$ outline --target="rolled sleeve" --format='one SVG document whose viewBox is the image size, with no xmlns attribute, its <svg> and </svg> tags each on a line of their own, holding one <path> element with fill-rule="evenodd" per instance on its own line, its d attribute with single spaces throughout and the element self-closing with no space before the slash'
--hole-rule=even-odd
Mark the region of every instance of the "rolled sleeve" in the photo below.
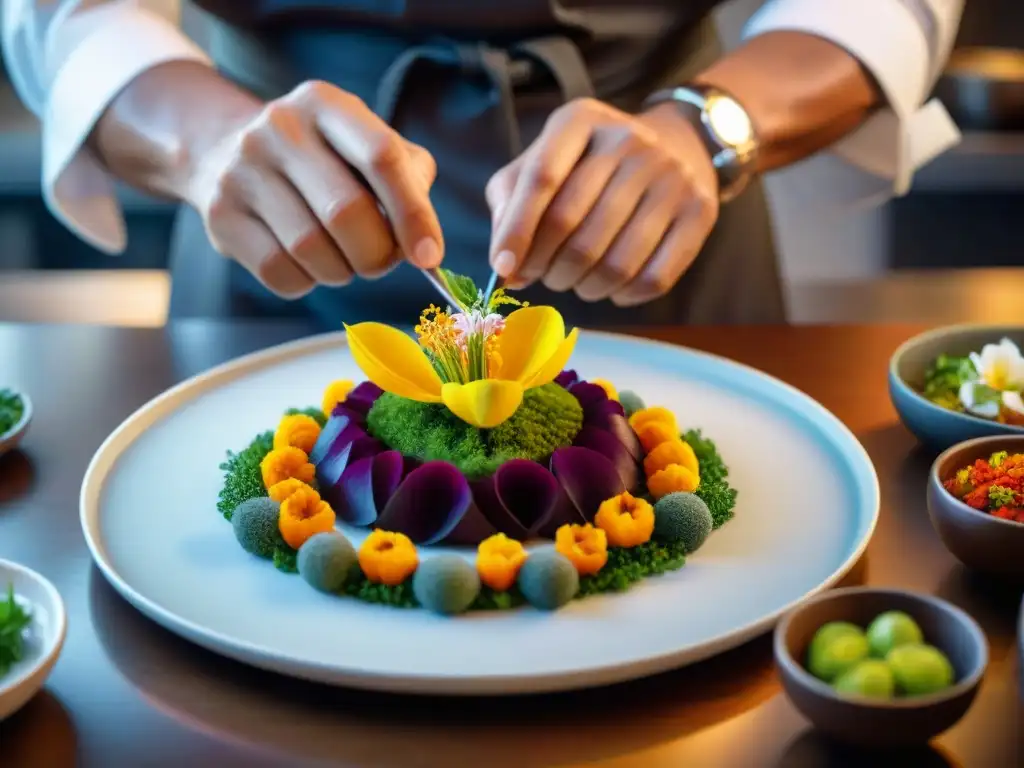
<svg viewBox="0 0 1024 768">
<path fill-rule="evenodd" d="M 123 214 L 116 195 L 115 180 L 87 144 L 88 137 L 108 105 L 137 75 L 166 62 L 188 60 L 210 64 L 204 52 L 183 34 L 174 21 L 130 2 L 109 2 L 78 10 L 78 3 L 69 5 L 48 20 L 45 31 L 33 40 L 26 34 L 17 49 L 24 55 L 6 58 L 17 72 L 12 81 L 34 85 L 35 101 L 27 86 L 21 98 L 40 115 L 42 124 L 42 181 L 44 198 L 51 213 L 86 241 L 109 254 L 124 251 L 127 239 Z M 39 18 L 25 20 L 26 31 L 39 26 Z"/>
<path fill-rule="evenodd" d="M 747 38 L 773 31 L 800 31 L 827 39 L 847 50 L 872 74 L 887 103 L 855 131 L 832 146 L 829 150 L 849 163 L 892 182 L 894 194 L 901 195 L 908 191 L 914 171 L 957 143 L 961 135 L 942 104 L 936 100 L 926 101 L 947 59 L 962 11 L 963 0 L 768 0 L 748 22 L 743 35 Z"/>
</svg>

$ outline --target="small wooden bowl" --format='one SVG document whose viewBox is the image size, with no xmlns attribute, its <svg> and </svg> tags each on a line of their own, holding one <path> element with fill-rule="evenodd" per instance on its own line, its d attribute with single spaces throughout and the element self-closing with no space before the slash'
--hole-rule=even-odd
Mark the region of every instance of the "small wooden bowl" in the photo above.
<svg viewBox="0 0 1024 768">
<path fill-rule="evenodd" d="M 828 591 L 806 602 L 788 615 L 777 625 L 774 635 L 774 654 L 784 689 L 796 708 L 819 729 L 833 738 L 863 747 L 880 748 L 920 746 L 958 722 L 972 704 L 988 663 L 988 643 L 982 630 L 970 616 L 950 603 L 931 596 L 903 591 L 862 587 Z M 805 669 L 804 662 L 811 639 L 819 628 L 829 621 L 850 621 L 865 628 L 878 614 L 891 610 L 904 611 L 920 625 L 926 642 L 940 649 L 949 659 L 955 671 L 955 684 L 948 689 L 936 694 L 883 701 L 869 698 L 840 694 Z"/>
<path fill-rule="evenodd" d="M 927 506 L 932 523 L 947 549 L 969 568 L 1018 582 L 1024 582 L 1024 524 L 999 518 L 966 505 L 944 489 L 942 483 L 958 470 L 980 458 L 986 458 L 995 452 L 1004 450 L 1012 454 L 1024 452 L 1024 436 L 1014 437 L 1002 436 L 978 438 L 956 444 L 938 456 L 931 467 L 927 489 Z"/>
</svg>

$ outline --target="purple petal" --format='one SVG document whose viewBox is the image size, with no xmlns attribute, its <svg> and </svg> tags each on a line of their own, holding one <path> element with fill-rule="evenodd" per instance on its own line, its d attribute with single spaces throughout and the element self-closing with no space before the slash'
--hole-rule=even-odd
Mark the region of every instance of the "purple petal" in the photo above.
<svg viewBox="0 0 1024 768">
<path fill-rule="evenodd" d="M 533 461 L 525 459 L 515 459 L 504 463 L 494 473 L 496 497 L 504 508 L 528 533 L 532 537 L 546 521 L 554 509 L 559 493 L 559 483 L 547 468 Z"/>
<path fill-rule="evenodd" d="M 348 417 L 351 423 L 357 424 L 361 426 L 365 426 L 365 412 L 353 408 L 347 403 L 339 403 L 334 408 L 331 413 L 329 421 L 341 417 Z"/>
<path fill-rule="evenodd" d="M 355 427 L 361 432 L 363 431 L 352 413 L 346 410 L 339 412 L 340 405 L 332 414 L 323 427 L 309 455 L 310 462 L 315 465 L 320 463 L 330 452 L 336 442 L 345 431 Z"/>
<path fill-rule="evenodd" d="M 521 541 L 526 540 L 529 536 L 529 531 L 504 505 L 498 495 L 495 477 L 492 475 L 473 482 L 471 486 L 473 497 L 476 505 L 486 519 L 500 532 L 511 538 Z"/>
<path fill-rule="evenodd" d="M 552 471 L 572 503 L 583 517 L 589 522 L 593 520 L 601 503 L 623 492 L 626 488 L 612 461 L 596 451 L 584 447 L 571 446 L 561 448 L 555 451 L 551 458 Z"/>
<path fill-rule="evenodd" d="M 355 387 L 349 394 L 345 401 L 351 399 L 368 400 L 372 402 L 379 398 L 383 394 L 383 390 L 371 381 L 364 381 Z"/>
<path fill-rule="evenodd" d="M 587 522 L 560 486 L 552 513 L 537 532 L 539 536 L 553 540 L 559 527 L 568 524 L 582 524 Z"/>
<path fill-rule="evenodd" d="M 485 518 L 475 504 L 471 504 L 464 515 L 450 534 L 441 541 L 445 544 L 467 546 L 475 546 L 489 537 L 498 533 L 497 529 Z"/>
<path fill-rule="evenodd" d="M 605 402 L 609 399 L 604 389 L 598 385 L 583 381 L 579 381 L 568 389 L 576 398 L 585 411 L 589 410 Z"/>
<path fill-rule="evenodd" d="M 337 484 L 346 468 L 353 461 L 352 452 L 355 443 L 372 439 L 358 426 L 350 424 L 338 434 L 328 449 L 326 454 L 315 463 L 317 481 L 322 486 L 331 486 Z"/>
<path fill-rule="evenodd" d="M 587 412 L 595 416 L 610 414 L 625 416 L 625 412 L 623 407 L 619 401 L 608 399 L 600 403 L 592 406 Z"/>
<path fill-rule="evenodd" d="M 365 458 L 375 456 L 386 451 L 387 447 L 380 441 L 368 435 L 363 435 L 352 441 L 348 455 L 348 461 L 350 464 Z"/>
<path fill-rule="evenodd" d="M 614 436 L 627 450 L 636 461 L 641 461 L 644 455 L 642 446 L 635 432 L 625 417 L 616 413 L 605 412 L 591 415 L 585 415 L 584 426 L 603 430 Z"/>
<path fill-rule="evenodd" d="M 401 453 L 394 451 L 386 451 L 376 455 L 360 459 L 349 464 L 337 484 L 326 488 L 321 487 L 321 495 L 332 507 L 341 520 L 354 526 L 367 526 L 373 523 L 401 482 L 403 463 Z"/>
<path fill-rule="evenodd" d="M 381 389 L 371 382 L 363 382 L 350 392 L 347 398 L 343 402 L 340 407 L 345 407 L 361 414 L 365 417 L 376 401 L 383 393 Z"/>
<path fill-rule="evenodd" d="M 575 370 L 564 370 L 555 377 L 554 382 L 567 389 L 569 388 L 579 380 Z"/>
<path fill-rule="evenodd" d="M 577 435 L 573 444 L 596 451 L 611 460 L 627 490 L 632 490 L 637 486 L 639 475 L 639 464 L 626 447 L 610 432 L 591 426 L 584 426 Z"/>
<path fill-rule="evenodd" d="M 454 465 L 443 461 L 431 461 L 423 464 L 409 473 L 388 502 L 376 523 L 378 528 L 404 533 L 417 544 L 434 544 L 451 534 L 472 504 L 472 495 L 466 479 Z"/>
</svg>

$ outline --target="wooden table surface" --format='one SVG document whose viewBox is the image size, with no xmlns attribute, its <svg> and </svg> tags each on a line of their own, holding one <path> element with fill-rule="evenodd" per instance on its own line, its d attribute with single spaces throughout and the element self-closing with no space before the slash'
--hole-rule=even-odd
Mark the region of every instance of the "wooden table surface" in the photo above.
<svg viewBox="0 0 1024 768">
<path fill-rule="evenodd" d="M 159 628 L 118 598 L 91 563 L 78 523 L 78 490 L 87 463 L 102 440 L 133 410 L 175 382 L 233 356 L 304 334 L 301 325 L 187 323 L 157 329 L 0 325 L 0 378 L 32 395 L 37 414 L 23 451 L 0 459 L 0 558 L 14 559 L 42 572 L 59 587 L 70 613 L 66 648 L 44 692 L 0 727 L 0 763 L 4 768 L 86 766 L 266 766 L 323 764 L 412 768 L 419 766 L 690 766 L 707 767 L 880 765 L 1003 768 L 1022 764 L 1014 629 L 1021 595 L 971 576 L 947 553 L 929 524 L 924 505 L 924 483 L 930 459 L 899 424 L 886 394 L 886 361 L 897 344 L 922 329 L 910 326 L 690 329 L 660 331 L 649 335 L 731 357 L 784 379 L 823 403 L 855 432 L 876 464 L 882 491 L 882 516 L 867 554 L 846 583 L 894 585 L 937 594 L 967 609 L 984 627 L 991 645 L 991 664 L 975 704 L 962 721 L 928 748 L 912 755 L 868 760 L 832 746 L 815 733 L 782 695 L 772 663 L 769 635 L 703 664 L 637 682 L 583 693 L 501 700 L 427 700 L 337 690 L 277 677 L 212 655 Z"/>
</svg>

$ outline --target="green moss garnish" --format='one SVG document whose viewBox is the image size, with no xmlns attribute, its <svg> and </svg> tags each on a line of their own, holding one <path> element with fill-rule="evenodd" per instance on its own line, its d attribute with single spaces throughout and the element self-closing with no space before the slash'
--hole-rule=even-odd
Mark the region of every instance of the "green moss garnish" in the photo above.
<svg viewBox="0 0 1024 768">
<path fill-rule="evenodd" d="M 704 501 L 711 513 L 714 529 L 718 528 L 733 517 L 738 493 L 727 481 L 729 471 L 716 446 L 712 440 L 704 438 L 700 430 L 690 430 L 683 435 L 683 439 L 693 448 L 699 462 L 700 484 L 695 494 Z"/>
<path fill-rule="evenodd" d="M 0 435 L 4 435 L 16 426 L 21 420 L 24 414 L 24 403 L 21 397 L 9 389 L 2 389 L 0 392 Z"/>
<path fill-rule="evenodd" d="M 685 563 L 685 548 L 680 542 L 664 543 L 651 541 L 642 545 L 626 549 L 613 548 L 608 550 L 608 562 L 596 575 L 581 577 L 578 597 L 612 591 L 624 591 L 637 582 L 649 577 L 680 569 Z"/>
<path fill-rule="evenodd" d="M 257 436 L 246 448 L 237 453 L 229 451 L 226 459 L 219 467 L 225 474 L 224 484 L 219 494 L 217 505 L 218 510 L 227 520 L 231 520 L 234 509 L 243 502 L 253 498 L 267 495 L 263 484 L 260 464 L 273 447 L 273 431 L 267 431 Z"/>
<path fill-rule="evenodd" d="M 368 431 L 393 449 L 422 460 L 442 460 L 451 462 L 471 480 L 490 475 L 503 463 L 515 458 L 543 461 L 557 448 L 570 445 L 582 426 L 583 412 L 576 398 L 561 386 L 552 383 L 526 391 L 522 405 L 509 420 L 491 430 L 481 430 L 462 421 L 441 404 L 421 403 L 385 393 L 375 403 L 367 416 Z"/>
<path fill-rule="evenodd" d="M 273 564 L 277 569 L 287 573 L 297 573 L 297 551 L 285 545 L 280 545 L 275 550 L 273 556 Z"/>
</svg>

